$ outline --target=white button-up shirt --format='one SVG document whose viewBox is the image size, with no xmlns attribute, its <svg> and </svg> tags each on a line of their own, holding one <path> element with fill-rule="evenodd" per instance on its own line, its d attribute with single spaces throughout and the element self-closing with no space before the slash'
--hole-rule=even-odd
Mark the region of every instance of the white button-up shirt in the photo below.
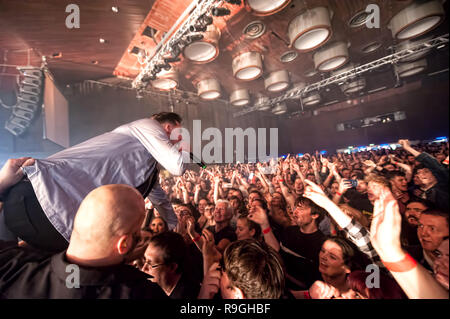
<svg viewBox="0 0 450 319">
<path fill-rule="evenodd" d="M 40 205 L 51 223 L 62 235 L 68 242 L 72 233 L 74 217 L 82 201 L 89 192 L 102 185 L 115 184 L 125 184 L 135 187 L 142 185 L 149 177 L 155 169 L 158 162 L 173 175 L 181 175 L 184 171 L 183 154 L 179 150 L 179 144 L 173 145 L 170 141 L 162 127 L 157 121 L 150 119 L 142 119 L 119 127 L 109 132 L 57 153 L 45 159 L 36 159 L 34 165 L 22 168 L 32 185 Z M 176 225 L 178 220 L 167 197 L 157 181 L 148 197 L 160 214 L 167 222 L 172 230 Z"/>
</svg>

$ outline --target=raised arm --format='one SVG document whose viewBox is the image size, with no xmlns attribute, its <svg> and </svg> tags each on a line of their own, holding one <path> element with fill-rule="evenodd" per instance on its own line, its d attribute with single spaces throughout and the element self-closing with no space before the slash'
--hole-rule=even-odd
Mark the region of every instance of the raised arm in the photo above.
<svg viewBox="0 0 450 319">
<path fill-rule="evenodd" d="M 404 251 L 401 246 L 400 238 L 402 219 L 399 210 L 398 204 L 388 188 L 383 188 L 379 199 L 375 202 L 373 219 L 371 226 L 371 242 L 381 258 L 384 265 L 388 268 L 395 279 L 410 299 L 449 299 L 448 291 L 443 288 L 432 276 L 429 272 Z"/>
<path fill-rule="evenodd" d="M 267 213 L 262 207 L 256 206 L 251 208 L 248 217 L 251 220 L 260 225 L 266 244 L 270 246 L 277 251 L 281 249 L 278 241 L 273 233 L 268 220 Z"/>
</svg>

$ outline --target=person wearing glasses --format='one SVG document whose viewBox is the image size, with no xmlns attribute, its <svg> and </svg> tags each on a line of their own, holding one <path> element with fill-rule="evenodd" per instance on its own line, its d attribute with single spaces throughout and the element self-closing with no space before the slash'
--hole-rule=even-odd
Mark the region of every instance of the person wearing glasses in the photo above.
<svg viewBox="0 0 450 319">
<path fill-rule="evenodd" d="M 144 255 L 145 261 L 141 270 L 152 276 L 151 281 L 159 285 L 170 299 L 196 299 L 200 288 L 199 282 L 193 280 L 189 270 L 190 265 L 187 252 L 187 246 L 183 238 L 180 234 L 173 232 L 164 232 L 151 238 Z"/>
</svg>

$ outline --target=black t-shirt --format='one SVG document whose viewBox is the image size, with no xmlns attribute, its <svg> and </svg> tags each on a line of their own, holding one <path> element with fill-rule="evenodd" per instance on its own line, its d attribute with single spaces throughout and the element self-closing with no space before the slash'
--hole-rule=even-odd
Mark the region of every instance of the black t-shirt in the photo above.
<svg viewBox="0 0 450 319">
<path fill-rule="evenodd" d="M 66 260 L 64 252 L 51 256 L 37 252 L 32 252 L 21 247 L 13 247 L 0 250 L 0 298 L 14 299 L 18 298 L 31 299 L 144 299 L 148 298 L 155 299 L 168 299 L 163 290 L 156 284 L 149 281 L 148 275 L 131 266 L 123 264 L 107 267 L 86 267 L 78 266 L 80 276 L 76 276 L 77 270 Z M 74 286 L 78 280 L 79 287 Z"/>
<path fill-rule="evenodd" d="M 326 236 L 319 230 L 310 234 L 305 234 L 301 232 L 298 226 L 290 226 L 285 228 L 281 236 L 281 242 L 284 247 L 305 258 L 300 258 L 286 252 L 281 249 L 280 253 L 285 263 L 288 274 L 308 287 L 316 280 L 321 280 L 321 276 L 318 270 L 319 262 L 319 253 Z"/>
<path fill-rule="evenodd" d="M 235 231 L 231 226 L 227 226 L 218 232 L 216 234 L 215 230 L 215 226 L 211 226 L 207 228 L 210 231 L 214 234 L 215 244 L 216 245 L 223 239 L 227 239 L 231 242 L 233 242 L 237 240 L 236 233 L 235 235 Z"/>
<path fill-rule="evenodd" d="M 284 246 L 298 254 L 314 262 L 318 260 L 319 253 L 322 245 L 325 240 L 325 235 L 319 230 L 313 233 L 309 234 L 305 234 L 300 231 L 299 226 L 290 226 L 285 228 L 281 236 L 281 241 Z"/>
</svg>

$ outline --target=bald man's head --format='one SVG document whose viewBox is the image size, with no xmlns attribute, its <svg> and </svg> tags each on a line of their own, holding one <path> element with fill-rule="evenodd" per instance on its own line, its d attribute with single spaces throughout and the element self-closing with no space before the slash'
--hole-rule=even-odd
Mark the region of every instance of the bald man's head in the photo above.
<svg viewBox="0 0 450 319">
<path fill-rule="evenodd" d="M 104 185 L 90 192 L 82 202 L 76 215 L 74 222 L 74 228 L 72 233 L 71 244 L 78 243 L 104 251 L 108 249 L 112 249 L 116 243 L 114 239 L 126 235 L 137 233 L 139 230 L 145 215 L 145 207 L 144 200 L 140 193 L 135 189 L 126 185 Z"/>
</svg>

